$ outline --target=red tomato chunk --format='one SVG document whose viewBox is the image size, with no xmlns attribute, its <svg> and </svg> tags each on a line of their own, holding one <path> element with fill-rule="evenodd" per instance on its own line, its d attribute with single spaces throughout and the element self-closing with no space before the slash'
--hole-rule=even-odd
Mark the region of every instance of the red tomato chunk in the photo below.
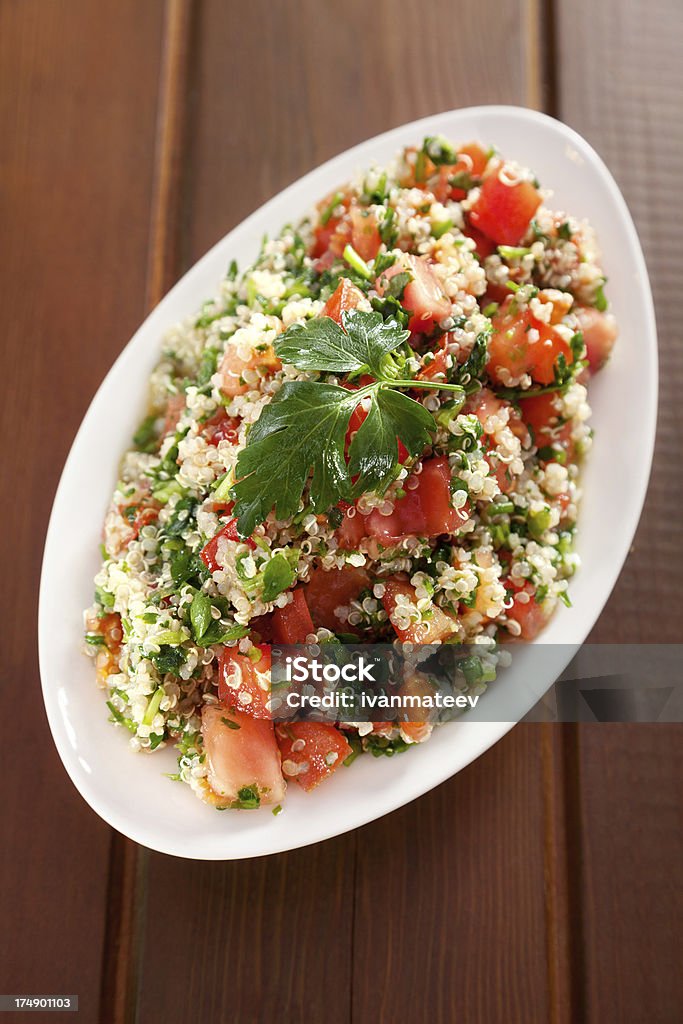
<svg viewBox="0 0 683 1024">
<path fill-rule="evenodd" d="M 417 600 L 415 590 L 407 580 L 397 577 L 385 583 L 385 592 L 382 600 L 385 609 L 400 641 L 405 643 L 424 644 L 439 643 L 456 631 L 456 623 L 453 618 L 437 606 L 433 605 L 424 619 L 411 618 L 409 624 L 403 625 L 399 611 L 405 604 L 399 599 L 406 598 L 411 605 L 416 606 Z"/>
<path fill-rule="evenodd" d="M 266 705 L 270 695 L 270 682 L 271 656 L 270 645 L 260 644 L 255 647 L 260 653 L 260 657 L 256 662 L 247 654 L 241 654 L 236 648 L 224 647 L 219 659 L 219 680 L 218 691 L 219 699 L 227 706 L 234 707 L 248 715 L 258 718 L 267 718 L 271 717 Z"/>
<path fill-rule="evenodd" d="M 489 344 L 488 368 L 491 376 L 502 385 L 509 383 L 507 374 L 516 379 L 524 374 L 529 374 L 535 382 L 544 385 L 552 384 L 555 379 L 555 368 L 559 356 L 563 355 L 568 365 L 574 360 L 571 347 L 554 328 L 537 319 L 528 308 L 518 311 L 514 296 L 510 296 L 493 318 L 493 331 Z"/>
<path fill-rule="evenodd" d="M 519 638 L 525 641 L 533 640 L 547 623 L 548 615 L 541 605 L 536 601 L 533 588 L 530 584 L 526 583 L 519 587 L 513 586 L 515 590 L 511 608 L 506 611 L 507 617 L 518 623 L 521 630 Z M 508 586 L 512 585 L 508 580 Z"/>
<path fill-rule="evenodd" d="M 351 226 L 351 244 L 356 251 L 364 261 L 369 261 L 375 258 L 381 245 L 381 239 L 374 214 L 355 206 L 350 210 Z"/>
<path fill-rule="evenodd" d="M 285 783 L 282 775 L 280 755 L 273 725 L 270 721 L 257 718 L 221 704 L 204 706 L 201 727 L 208 770 L 207 780 L 214 795 L 220 803 L 227 804 L 240 799 L 240 792 L 246 788 L 255 789 L 262 803 L 280 803 L 285 796 Z"/>
<path fill-rule="evenodd" d="M 426 460 L 422 465 L 422 472 L 416 477 L 417 485 L 413 490 L 407 489 L 405 496 L 398 499 L 391 514 L 385 517 L 377 508 L 366 517 L 368 535 L 373 536 L 386 544 L 409 535 L 432 537 L 445 533 L 454 534 L 467 518 L 466 510 L 456 510 L 451 503 L 450 485 L 451 475 L 448 459 L 443 455 Z"/>
<path fill-rule="evenodd" d="M 479 196 L 470 212 L 470 220 L 473 226 L 497 244 L 517 245 L 526 233 L 532 218 L 541 202 L 541 196 L 532 183 L 526 180 L 514 181 L 504 165 L 499 171 L 484 179 Z"/>
<path fill-rule="evenodd" d="M 329 297 L 320 315 L 329 317 L 341 325 L 342 321 L 341 316 L 342 312 L 357 308 L 364 297 L 362 292 L 346 278 L 342 278 L 339 283 L 334 293 Z"/>
<path fill-rule="evenodd" d="M 405 287 L 401 303 L 405 308 L 413 313 L 408 326 L 412 333 L 426 332 L 451 315 L 451 302 L 444 293 L 438 278 L 431 264 L 425 257 L 403 254 L 396 263 L 383 272 L 375 282 L 376 289 L 380 296 L 384 294 L 391 279 L 398 274 L 408 272 L 412 279 Z"/>
<path fill-rule="evenodd" d="M 246 543 L 250 548 L 255 549 L 257 544 L 250 538 L 244 539 L 239 536 L 236 519 L 231 518 L 204 547 L 200 553 L 200 557 L 207 567 L 213 572 L 219 570 L 221 567 L 217 560 L 217 551 L 219 542 L 221 538 L 225 538 L 230 541 Z"/>
<path fill-rule="evenodd" d="M 337 609 L 348 606 L 351 601 L 357 599 L 361 592 L 369 588 L 370 578 L 365 569 L 347 565 L 340 569 L 336 568 L 328 570 L 317 568 L 312 571 L 309 582 L 305 586 L 305 598 L 315 625 L 337 632 L 341 629 L 348 632 L 348 628 L 335 614 Z"/>
<path fill-rule="evenodd" d="M 315 633 L 315 627 L 308 608 L 302 587 L 297 587 L 292 593 L 293 599 L 291 603 L 281 608 L 276 608 L 272 614 L 271 631 L 273 641 L 285 644 L 304 644 L 308 635 Z"/>
<path fill-rule="evenodd" d="M 305 791 L 310 791 L 335 771 L 352 752 L 352 748 L 343 734 L 335 726 L 309 721 L 301 721 L 276 726 L 276 736 L 281 755 L 284 774 L 289 778 L 293 778 Z"/>
<path fill-rule="evenodd" d="M 586 347 L 589 366 L 592 373 L 597 372 L 607 361 L 617 338 L 618 331 L 616 321 L 612 314 L 602 312 L 591 307 L 580 306 L 575 310 Z"/>
</svg>

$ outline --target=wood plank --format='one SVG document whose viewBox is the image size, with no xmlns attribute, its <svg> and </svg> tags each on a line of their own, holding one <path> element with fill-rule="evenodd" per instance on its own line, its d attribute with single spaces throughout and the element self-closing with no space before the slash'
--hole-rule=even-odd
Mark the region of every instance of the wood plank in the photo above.
<svg viewBox="0 0 683 1024">
<path fill-rule="evenodd" d="M 588 1024 L 614 1020 L 628 1024 L 649 1020 L 671 1022 L 680 1020 L 683 992 L 680 967 L 683 873 L 683 817 L 681 805 L 681 779 L 683 775 L 683 747 L 680 726 L 594 725 L 580 728 L 578 752 L 581 841 L 577 891 L 583 905 L 584 1002 Z"/>
<path fill-rule="evenodd" d="M 561 871 L 547 846 L 543 823 L 556 796 L 543 786 L 543 767 L 556 736 L 524 727 L 502 742 L 492 754 L 424 800 L 355 834 L 316 847 L 247 864 L 204 865 L 150 856 L 139 1024 L 163 1018 L 171 1023 L 229 1008 L 234 1021 L 271 1019 L 276 1011 L 292 1020 L 363 1020 L 425 1019 L 450 1020 L 453 1004 L 469 1019 L 542 1021 L 568 1019 L 559 1008 L 566 962 Z M 391 126 L 449 107 L 485 102 L 541 102 L 541 72 L 534 56 L 540 49 L 535 5 L 462 3 L 456 16 L 447 0 L 425 4 L 403 0 L 399 19 L 395 4 L 381 0 L 372 9 L 372 46 L 358 46 L 358 26 L 368 23 L 368 5 L 352 0 L 341 18 L 335 7 L 311 1 L 257 0 L 246 8 L 208 0 L 199 7 L 191 87 L 182 262 L 185 268 L 249 212 L 289 182 L 338 151 Z M 166 918 L 170 892 L 182 933 L 193 936 L 193 962 Z M 553 918 L 546 915 L 545 894 L 557 889 Z M 411 872 L 418 864 L 421 874 L 410 887 Z M 490 984 L 490 969 L 501 984 Z M 315 963 L 315 983 L 307 967 Z"/>
<path fill-rule="evenodd" d="M 681 462 L 683 360 L 678 329 L 679 235 L 683 204 L 676 174 L 683 158 L 683 126 L 678 112 L 683 88 L 683 21 L 677 0 L 654 0 L 645 9 L 635 2 L 578 0 L 570 6 L 558 5 L 558 114 L 586 136 L 606 160 L 625 194 L 643 242 L 656 304 L 660 355 L 660 409 L 655 459 L 646 506 L 629 560 L 593 635 L 594 640 L 620 642 L 679 642 L 678 596 L 683 562 L 683 523 L 679 512 L 683 498 Z M 574 863 L 582 911 L 583 1004 L 587 1021 L 679 1020 L 683 991 L 678 959 L 681 942 L 683 839 L 681 816 L 681 727 L 635 725 L 578 727 L 572 740 L 575 769 L 575 807 L 582 834 Z"/>
<path fill-rule="evenodd" d="M 333 1024 L 347 1024 L 350 1016 L 351 945 L 349 941 L 354 835 L 283 855 L 225 864 L 183 861 L 155 854 L 150 857 L 141 994 L 137 1020 L 142 1024 L 163 1020 L 169 1024 L 191 1020 L 227 1020 L 247 1024 L 259 1021 L 324 1021 Z"/>
<path fill-rule="evenodd" d="M 0 427 L 5 441 L 1 480 L 3 515 L 0 555 L 7 582 L 2 599 L 2 618 L 5 623 L 3 689 L 14 725 L 6 740 L 2 780 L 3 832 L 0 878 L 0 898 L 5 926 L 0 937 L 0 990 L 79 993 L 83 1018 L 97 1020 L 104 941 L 111 831 L 90 811 L 71 786 L 54 750 L 42 710 L 33 630 L 42 544 L 53 492 L 72 437 L 95 388 L 143 314 L 162 11 L 159 0 L 140 5 L 130 0 L 110 0 L 94 5 L 84 0 L 11 0 L 0 7 L 0 147 L 4 266 L 4 328 L 0 338 L 3 384 Z"/>
<path fill-rule="evenodd" d="M 531 36 L 526 3 L 502 5 L 465 0 L 455 10 L 449 0 L 400 0 L 400 16 L 393 0 L 376 0 L 371 11 L 363 0 L 348 0 L 343 9 L 314 0 L 254 0 L 247 9 L 217 0 L 206 0 L 199 10 L 197 77 L 191 100 L 193 142 L 188 153 L 193 181 L 186 202 L 187 231 L 184 262 L 187 267 L 209 246 L 280 189 L 330 157 L 367 138 L 405 122 L 454 107 L 495 102 L 538 102 L 537 74 L 526 71 Z M 371 36 L 360 35 L 366 25 Z"/>
<path fill-rule="evenodd" d="M 354 1020 L 429 1020 L 441 1024 L 456 1020 L 547 1024 L 552 1018 L 547 963 L 544 883 L 542 761 L 539 739 L 541 726 L 521 725 L 483 757 L 430 794 L 359 832 L 354 957 Z"/>
<path fill-rule="evenodd" d="M 560 50 L 559 115 L 586 136 L 609 165 L 629 204 L 645 251 L 655 301 L 659 334 L 660 394 L 657 444 L 647 500 L 631 555 L 592 638 L 599 642 L 679 642 L 680 622 L 677 605 L 683 561 L 683 473 L 680 467 L 680 440 L 683 435 L 683 405 L 679 399 L 683 378 L 683 351 L 680 344 L 678 293 L 680 280 L 678 228 L 683 211 L 677 171 L 683 159 L 683 127 L 678 109 L 683 88 L 683 69 L 680 58 L 683 41 L 683 21 L 677 0 L 652 0 L 645 15 L 636 1 L 604 0 L 597 4 L 582 0 L 570 6 L 559 5 L 558 36 Z M 643 607 L 657 608 L 656 636 L 649 617 L 642 614 Z M 581 70 L 578 74 L 575 54 L 582 54 Z"/>
<path fill-rule="evenodd" d="M 179 184 L 183 166 L 189 62 L 193 23 L 191 0 L 166 0 L 165 7 L 157 116 L 147 275 L 146 280 L 146 306 L 150 309 L 159 302 L 177 277 L 181 188 Z M 113 838 L 110 862 L 107 930 L 104 953 L 104 966 L 100 997 L 100 1024 L 115 1024 L 133 1019 L 137 1004 L 149 852 L 117 834 Z"/>
</svg>

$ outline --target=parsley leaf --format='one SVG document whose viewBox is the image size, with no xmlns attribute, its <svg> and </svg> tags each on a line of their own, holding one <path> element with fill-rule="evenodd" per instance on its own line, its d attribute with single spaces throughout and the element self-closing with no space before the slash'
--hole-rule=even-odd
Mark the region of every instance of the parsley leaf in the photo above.
<svg viewBox="0 0 683 1024">
<path fill-rule="evenodd" d="M 250 536 L 258 523 L 263 522 L 273 505 L 279 519 L 285 519 L 296 514 L 311 467 L 314 471 L 311 487 L 311 503 L 316 511 L 323 512 L 343 497 L 350 498 L 350 481 L 344 457 L 344 443 L 350 415 L 359 400 L 359 392 L 351 392 L 339 386 L 301 381 L 285 383 L 251 428 L 246 447 L 240 453 L 236 468 L 237 482 L 232 489 L 236 502 L 234 512 L 241 536 Z"/>
<path fill-rule="evenodd" d="M 434 417 L 418 402 L 399 391 L 403 388 L 424 388 L 464 393 L 460 384 L 399 378 L 406 357 L 397 352 L 410 334 L 393 320 L 385 321 L 380 313 L 355 310 L 342 312 L 343 327 L 325 316 L 290 328 L 275 344 L 280 359 L 303 370 L 332 373 L 368 373 L 376 379 L 355 391 L 322 381 L 286 381 L 249 431 L 246 447 L 239 453 L 231 495 L 235 501 L 234 514 L 241 537 L 250 536 L 273 508 L 279 520 L 296 515 L 310 475 L 309 503 L 315 513 L 324 514 L 342 499 L 349 499 L 371 489 L 381 494 L 398 470 L 398 438 L 413 458 L 420 455 L 436 428 Z M 346 459 L 346 440 L 351 414 L 362 401 L 367 414 L 355 435 Z M 473 373 L 486 354 L 486 334 L 478 342 L 477 357 L 467 369 Z"/>
<path fill-rule="evenodd" d="M 328 316 L 310 320 L 304 325 L 292 325 L 275 344 L 276 352 L 283 362 L 295 365 L 298 369 L 338 373 L 358 372 L 367 368 L 377 376 L 381 376 L 381 362 L 384 355 L 398 348 L 409 336 L 409 332 L 397 328 L 395 323 L 384 321 L 380 313 L 352 310 L 342 313 L 344 329 Z"/>
<path fill-rule="evenodd" d="M 267 562 L 263 574 L 263 581 L 262 600 L 267 603 L 271 602 L 284 590 L 291 586 L 295 575 L 290 563 L 284 554 L 278 553 Z"/>
<path fill-rule="evenodd" d="M 158 653 L 150 655 L 150 659 L 161 674 L 169 673 L 176 674 L 185 660 L 185 653 L 179 647 L 167 645 L 161 645 Z"/>
<path fill-rule="evenodd" d="M 194 638 L 197 642 L 203 637 L 212 621 L 211 604 L 211 600 L 207 595 L 200 591 L 194 597 L 190 609 L 190 619 Z"/>
<path fill-rule="evenodd" d="M 355 434 L 349 452 L 350 460 L 349 469 L 352 476 L 358 476 L 362 484 L 354 490 L 357 494 L 367 490 L 376 490 L 381 493 L 393 479 L 398 463 L 398 448 L 397 439 L 401 439 L 411 458 L 419 455 L 430 441 L 434 426 L 434 419 L 423 406 L 398 391 L 383 389 L 375 393 L 367 416 Z"/>
<path fill-rule="evenodd" d="M 442 135 L 425 137 L 423 143 L 422 150 L 429 158 L 435 166 L 448 165 L 452 165 L 457 162 L 458 156 L 456 151 L 451 143 Z"/>
</svg>

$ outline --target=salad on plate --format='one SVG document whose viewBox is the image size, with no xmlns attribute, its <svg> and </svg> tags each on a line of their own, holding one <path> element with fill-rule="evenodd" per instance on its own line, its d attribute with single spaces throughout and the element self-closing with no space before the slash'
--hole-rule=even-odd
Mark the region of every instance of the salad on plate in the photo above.
<svg viewBox="0 0 683 1024">
<path fill-rule="evenodd" d="M 264 240 L 256 263 L 240 273 L 234 264 L 197 315 L 169 329 L 149 389 L 149 408 L 123 460 L 103 529 L 103 563 L 95 579 L 95 603 L 85 614 L 85 642 L 112 721 L 127 732 L 132 749 L 149 753 L 172 744 L 178 751 L 177 778 L 215 808 L 281 807 L 288 781 L 309 791 L 362 753 L 391 756 L 428 739 L 433 724 L 420 721 L 360 722 L 276 721 L 270 698 L 272 644 L 476 644 L 468 681 L 481 691 L 493 677 L 501 643 L 534 640 L 561 601 L 570 605 L 568 583 L 578 564 L 572 548 L 580 496 L 580 463 L 591 447 L 588 383 L 608 358 L 618 331 L 608 307 L 596 238 L 589 224 L 557 209 L 532 172 L 478 141 L 457 145 L 437 135 L 403 151 L 389 168 L 374 167 L 321 200 L 309 217 Z M 413 670 L 403 680 L 406 691 L 429 691 L 429 675 Z"/>
</svg>

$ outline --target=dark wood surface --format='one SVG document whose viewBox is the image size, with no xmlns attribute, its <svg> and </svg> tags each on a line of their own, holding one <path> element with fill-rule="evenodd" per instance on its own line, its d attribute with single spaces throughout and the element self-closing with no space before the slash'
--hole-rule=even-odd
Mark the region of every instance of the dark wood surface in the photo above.
<svg viewBox="0 0 683 1024">
<path fill-rule="evenodd" d="M 683 204 L 678 178 L 683 156 L 683 16 L 676 0 L 509 1 L 385 0 L 336 4 L 329 0 L 201 0 L 1 0 L 0 5 L 0 181 L 5 329 L 0 336 L 3 372 L 2 532 L 5 730 L 0 867 L 0 992 L 69 991 L 81 995 L 81 1019 L 91 1022 L 370 1022 L 672 1022 L 681 1019 L 681 730 L 662 726 L 520 726 L 464 772 L 413 804 L 353 834 L 311 848 L 246 863 L 203 865 L 145 852 L 110 831 L 85 805 L 65 776 L 49 737 L 39 692 L 34 624 L 41 551 L 51 500 L 72 436 L 97 384 L 150 305 L 216 240 L 274 192 L 334 153 L 381 130 L 434 111 L 477 103 L 510 102 L 547 109 L 583 132 L 603 155 L 623 188 L 643 240 L 657 304 L 662 374 L 658 445 L 648 501 L 632 554 L 593 635 L 597 640 L 679 641 L 683 487 L 681 460 L 683 359 L 678 330 L 680 273 L 677 251 Z"/>
</svg>

